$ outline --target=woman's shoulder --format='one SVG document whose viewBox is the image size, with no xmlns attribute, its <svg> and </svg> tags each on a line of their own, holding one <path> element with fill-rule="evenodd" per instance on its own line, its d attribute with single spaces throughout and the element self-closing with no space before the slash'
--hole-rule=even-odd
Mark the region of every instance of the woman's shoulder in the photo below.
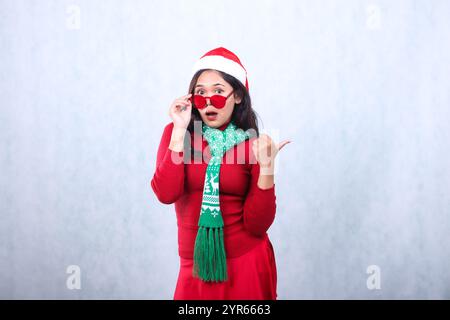
<svg viewBox="0 0 450 320">
<path fill-rule="evenodd" d="M 240 164 L 244 164 L 251 167 L 251 165 L 252 165 L 256 163 L 256 159 L 254 156 L 252 149 L 253 141 L 257 138 L 255 137 L 250 137 L 247 139 L 233 148 L 233 151 L 236 152 L 236 158 L 235 158 Z"/>
<path fill-rule="evenodd" d="M 166 124 L 164 128 L 164 131 L 172 131 L 174 126 L 173 122 L 170 122 Z"/>
<path fill-rule="evenodd" d="M 170 137 L 172 133 L 174 125 L 173 122 L 170 122 L 166 124 L 163 129 L 163 137 Z"/>
</svg>

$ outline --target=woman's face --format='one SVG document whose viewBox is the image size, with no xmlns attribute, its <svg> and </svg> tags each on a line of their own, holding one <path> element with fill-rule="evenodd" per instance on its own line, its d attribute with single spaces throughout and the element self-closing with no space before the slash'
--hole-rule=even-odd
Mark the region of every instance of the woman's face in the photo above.
<svg viewBox="0 0 450 320">
<path fill-rule="evenodd" d="M 209 97 L 213 95 L 217 95 L 228 96 L 233 90 L 232 86 L 221 77 L 220 73 L 214 70 L 207 70 L 202 73 L 198 79 L 194 90 L 194 94 Z M 227 122 L 231 117 L 235 105 L 240 103 L 242 100 L 233 93 L 226 101 L 225 107 L 218 109 L 212 105 L 209 99 L 207 99 L 207 106 L 202 109 L 198 109 L 202 119 L 207 125 L 214 128 L 218 128 Z"/>
</svg>

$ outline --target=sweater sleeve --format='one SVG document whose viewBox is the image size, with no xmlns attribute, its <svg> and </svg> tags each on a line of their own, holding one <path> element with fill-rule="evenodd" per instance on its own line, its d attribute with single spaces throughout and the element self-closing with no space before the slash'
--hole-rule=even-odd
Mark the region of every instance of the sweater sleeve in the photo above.
<svg viewBox="0 0 450 320">
<path fill-rule="evenodd" d="M 157 153 L 156 165 L 154 174 L 151 180 L 151 186 L 159 201 L 165 204 L 170 204 L 175 202 L 182 194 L 184 190 L 184 172 L 183 151 L 177 152 L 168 148 L 170 143 L 173 127 L 173 123 L 169 123 L 164 129 Z"/>
<path fill-rule="evenodd" d="M 256 236 L 263 236 L 267 231 L 273 222 L 275 217 L 276 210 L 276 206 L 275 183 L 270 189 L 262 189 L 257 185 L 260 169 L 259 163 L 252 164 L 251 175 L 251 183 L 244 205 L 244 210 L 243 214 L 244 218 L 244 226 L 249 232 Z"/>
</svg>

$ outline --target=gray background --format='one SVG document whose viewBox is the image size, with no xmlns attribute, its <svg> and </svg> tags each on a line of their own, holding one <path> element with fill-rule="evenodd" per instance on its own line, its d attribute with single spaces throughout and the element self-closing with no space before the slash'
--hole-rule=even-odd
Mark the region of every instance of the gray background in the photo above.
<svg viewBox="0 0 450 320">
<path fill-rule="evenodd" d="M 291 138 L 293 142 L 280 152 L 276 177 L 277 217 L 269 233 L 276 250 L 279 299 L 328 298 L 450 298 L 450 195 L 450 124 L 450 2 L 445 0 L 347 1 L 34 1 L 0 0 L 0 298 L 55 298 L 68 299 L 113 298 L 172 299 L 178 268 L 175 209 L 158 202 L 150 187 L 159 140 L 165 125 L 170 122 L 167 112 L 170 102 L 187 92 L 192 64 L 206 51 L 222 45 L 237 53 L 249 72 L 249 84 L 254 107 L 262 119 L 262 129 L 278 140 Z M 69 290 L 66 286 L 68 265 L 81 267 L 81 290 Z M 368 290 L 366 268 L 376 264 L 381 270 L 381 290 Z"/>
</svg>

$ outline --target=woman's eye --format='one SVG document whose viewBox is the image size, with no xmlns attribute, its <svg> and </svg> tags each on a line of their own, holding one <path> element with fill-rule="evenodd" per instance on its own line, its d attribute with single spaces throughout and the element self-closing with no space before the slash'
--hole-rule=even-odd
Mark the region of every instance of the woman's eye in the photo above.
<svg viewBox="0 0 450 320">
<path fill-rule="evenodd" d="M 216 93 L 220 94 L 224 92 L 223 90 L 219 89 L 214 91 L 216 92 L 214 93 Z M 196 94 L 201 95 L 205 94 L 204 93 L 204 91 L 200 90 L 196 92 Z"/>
</svg>

